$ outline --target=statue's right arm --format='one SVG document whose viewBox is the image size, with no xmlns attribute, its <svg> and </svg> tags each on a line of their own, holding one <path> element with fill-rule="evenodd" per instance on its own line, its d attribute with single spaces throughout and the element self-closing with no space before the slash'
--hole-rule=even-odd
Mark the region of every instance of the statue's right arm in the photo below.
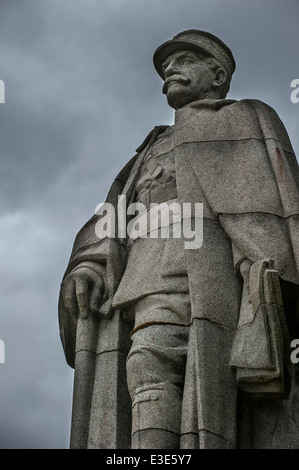
<svg viewBox="0 0 299 470">
<path fill-rule="evenodd" d="M 61 297 L 64 307 L 71 315 L 76 322 L 79 317 L 87 318 L 90 313 L 93 313 L 99 316 L 99 308 L 105 301 L 107 296 L 105 286 L 104 273 L 101 265 L 94 262 L 86 262 L 86 261 L 77 265 L 64 279 L 61 285 Z"/>
</svg>

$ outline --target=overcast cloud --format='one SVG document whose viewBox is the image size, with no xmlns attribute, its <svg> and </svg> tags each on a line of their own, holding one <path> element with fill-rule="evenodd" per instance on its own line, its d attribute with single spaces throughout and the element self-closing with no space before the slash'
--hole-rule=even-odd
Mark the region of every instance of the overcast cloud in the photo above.
<svg viewBox="0 0 299 470">
<path fill-rule="evenodd" d="M 0 0 L 0 77 L 6 85 L 6 104 L 0 104 L 0 156 L 1 160 L 0 213 L 1 304 L 0 337 L 5 343 L 6 363 L 0 365 L 0 448 L 68 448 L 70 427 L 73 372 L 66 364 L 59 338 L 57 315 L 57 302 L 60 283 L 76 233 L 92 214 L 97 204 L 104 200 L 109 187 L 117 173 L 133 154 L 153 126 L 160 124 L 173 124 L 173 113 L 161 92 L 162 82 L 152 66 L 152 54 L 156 47 L 182 30 L 195 28 L 209 31 L 224 40 L 233 50 L 237 65 L 229 97 L 234 99 L 257 98 L 271 105 L 278 113 L 287 129 L 297 156 L 299 155 L 298 105 L 290 101 L 292 79 L 298 78 L 299 0 L 15 0 Z"/>
</svg>

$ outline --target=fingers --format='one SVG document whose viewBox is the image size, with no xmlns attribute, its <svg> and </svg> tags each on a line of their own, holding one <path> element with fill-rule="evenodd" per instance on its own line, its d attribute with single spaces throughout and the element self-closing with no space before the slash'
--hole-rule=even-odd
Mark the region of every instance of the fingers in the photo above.
<svg viewBox="0 0 299 470">
<path fill-rule="evenodd" d="M 76 297 L 78 306 L 79 314 L 82 318 L 87 318 L 89 313 L 89 301 L 88 297 L 89 283 L 87 278 L 85 277 L 77 277 L 75 283 L 76 281 Z"/>
<path fill-rule="evenodd" d="M 61 293 L 63 301 L 65 307 L 76 321 L 78 314 L 78 310 L 76 296 L 76 287 L 75 282 L 73 279 L 69 279 L 65 281 L 64 281 L 61 286 Z"/>
<path fill-rule="evenodd" d="M 75 320 L 77 320 L 79 316 L 84 319 L 88 318 L 89 313 L 92 312 L 99 315 L 99 310 L 103 295 L 104 285 L 102 278 L 93 272 L 89 272 L 85 270 L 79 269 L 72 273 L 71 273 L 66 277 L 61 286 L 61 293 L 65 307 L 70 313 Z"/>
<path fill-rule="evenodd" d="M 98 278 L 94 284 L 93 285 L 91 290 L 89 303 L 89 307 L 92 312 L 96 314 L 99 314 L 99 309 L 103 299 L 104 284 L 101 278 Z"/>
<path fill-rule="evenodd" d="M 99 295 L 98 288 L 97 290 L 94 286 L 91 292 L 89 304 L 90 311 L 96 314 L 98 314 L 101 301 L 101 296 Z"/>
</svg>

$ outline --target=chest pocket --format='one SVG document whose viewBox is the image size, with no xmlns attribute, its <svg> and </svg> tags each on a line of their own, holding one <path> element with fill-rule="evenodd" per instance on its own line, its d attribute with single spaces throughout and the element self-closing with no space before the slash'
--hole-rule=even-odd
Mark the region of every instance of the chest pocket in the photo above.
<svg viewBox="0 0 299 470">
<path fill-rule="evenodd" d="M 148 208 L 150 203 L 161 203 L 170 200 L 175 199 L 177 195 L 175 172 L 175 164 L 173 155 L 169 155 L 165 156 L 161 156 L 151 159 L 145 163 L 141 171 L 141 174 L 136 186 L 137 200 L 142 203 Z"/>
</svg>

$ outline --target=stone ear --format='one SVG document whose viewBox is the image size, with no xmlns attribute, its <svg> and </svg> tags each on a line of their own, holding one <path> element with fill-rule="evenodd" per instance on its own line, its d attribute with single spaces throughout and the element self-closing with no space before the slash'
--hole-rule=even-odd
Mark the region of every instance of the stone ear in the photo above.
<svg viewBox="0 0 299 470">
<path fill-rule="evenodd" d="M 213 82 L 213 87 L 219 87 L 223 85 L 226 82 L 227 78 L 227 73 L 225 69 L 221 67 L 219 67 L 215 72 L 216 76 Z"/>
</svg>

